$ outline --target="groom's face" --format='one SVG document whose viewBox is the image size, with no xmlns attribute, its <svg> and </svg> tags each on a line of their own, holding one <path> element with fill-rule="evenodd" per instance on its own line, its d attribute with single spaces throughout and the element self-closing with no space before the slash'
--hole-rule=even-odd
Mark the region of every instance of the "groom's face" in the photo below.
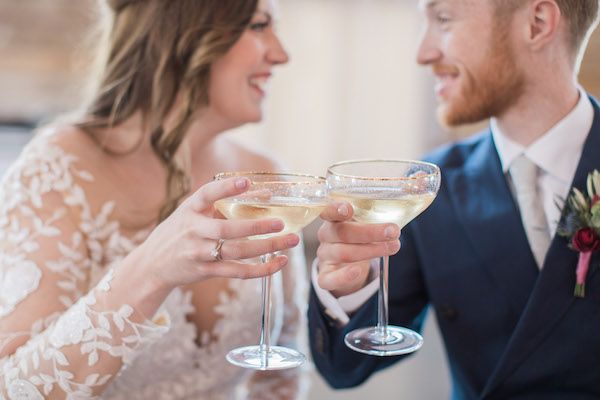
<svg viewBox="0 0 600 400">
<path fill-rule="evenodd" d="M 475 122 L 494 116 L 499 117 L 513 104 L 522 93 L 524 85 L 524 76 L 517 63 L 512 39 L 514 32 L 511 28 L 510 15 L 500 19 L 496 13 L 492 0 L 421 0 L 421 8 L 427 19 L 417 59 L 421 65 L 430 66 L 436 78 L 435 92 L 439 102 L 438 113 L 442 123 L 451 126 Z"/>
</svg>

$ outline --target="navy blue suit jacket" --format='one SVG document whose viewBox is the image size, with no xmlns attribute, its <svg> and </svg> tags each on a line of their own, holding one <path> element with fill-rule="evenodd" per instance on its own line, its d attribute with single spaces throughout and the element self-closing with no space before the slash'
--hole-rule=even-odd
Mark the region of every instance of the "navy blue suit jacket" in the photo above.
<svg viewBox="0 0 600 400">
<path fill-rule="evenodd" d="M 430 305 L 438 317 L 451 370 L 454 399 L 506 399 L 551 400 L 600 399 L 600 257 L 595 254 L 589 271 L 585 299 L 573 298 L 577 254 L 568 248 L 565 238 L 554 237 L 540 273 L 528 244 L 518 209 L 503 174 L 500 161 L 490 131 L 439 151 L 426 159 L 441 166 L 443 180 L 439 194 L 430 208 L 403 229 L 401 251 L 390 259 L 389 316 L 391 324 L 420 329 L 426 311 Z M 358 386 L 374 372 L 402 359 L 370 356 L 354 352 L 344 346 L 343 337 L 350 330 L 376 323 L 376 295 L 364 305 L 344 328 L 339 328 L 326 315 L 315 294 L 311 291 L 309 322 L 311 351 L 318 370 L 334 388 Z M 595 114 L 593 125 L 587 138 L 572 186 L 585 190 L 586 177 L 593 169 L 600 169 L 600 107 L 593 99 Z"/>
</svg>

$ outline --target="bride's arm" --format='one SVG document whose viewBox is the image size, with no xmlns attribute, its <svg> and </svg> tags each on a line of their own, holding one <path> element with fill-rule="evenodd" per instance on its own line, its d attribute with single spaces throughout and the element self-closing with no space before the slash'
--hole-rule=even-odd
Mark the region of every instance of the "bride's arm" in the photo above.
<svg viewBox="0 0 600 400">
<path fill-rule="evenodd" d="M 26 398 L 31 399 L 93 398 L 101 393 L 110 380 L 145 347 L 160 337 L 168 328 L 168 319 L 158 314 L 154 322 L 149 321 L 172 288 L 214 276 L 252 278 L 275 272 L 287 263 L 285 257 L 279 257 L 268 263 L 249 266 L 233 259 L 238 257 L 251 258 L 272 250 L 283 250 L 295 245 L 294 235 L 252 242 L 229 240 L 222 250 L 223 260 L 216 262 L 210 253 L 218 237 L 230 239 L 278 231 L 271 219 L 247 223 L 213 219 L 213 202 L 219 198 L 235 195 L 247 190 L 247 182 L 227 181 L 209 183 L 190 196 L 171 216 L 157 227 L 143 244 L 131 253 L 88 294 L 91 264 L 103 258 L 102 246 L 92 238 L 110 213 L 109 209 L 99 216 L 92 216 L 82 187 L 74 183 L 78 178 L 68 164 L 68 155 L 62 154 L 48 162 L 24 158 L 5 177 L 0 188 L 0 399 Z M 42 150 L 47 154 L 55 150 L 49 147 Z"/>
<path fill-rule="evenodd" d="M 282 275 L 284 298 L 284 319 L 282 327 L 282 331 L 277 344 L 300 350 L 303 354 L 308 355 L 308 347 L 306 343 L 306 315 L 307 293 L 307 269 L 303 246 L 299 246 L 285 253 L 290 257 L 290 265 L 282 270 Z M 258 371 L 254 373 L 249 383 L 249 400 L 289 400 L 306 398 L 309 386 L 307 372 L 308 364 L 301 367 L 287 370 L 271 371 Z"/>
<path fill-rule="evenodd" d="M 25 181 L 6 181 L 1 192 L 0 232 L 0 398 L 65 398 L 68 393 L 84 399 L 98 394 L 112 377 L 147 344 L 160 337 L 168 329 L 165 321 L 149 322 L 138 310 L 143 308 L 151 316 L 168 291 L 163 291 L 151 281 L 137 277 L 132 264 L 136 259 L 133 255 L 124 261 L 115 277 L 112 272 L 93 290 L 86 294 L 92 260 L 85 234 L 81 229 L 80 216 L 73 210 L 80 210 L 81 193 L 76 189 L 55 190 L 61 183 L 35 176 Z M 135 283 L 135 290 L 127 289 L 122 283 L 124 274 Z M 40 186 L 50 186 L 41 190 Z"/>
</svg>

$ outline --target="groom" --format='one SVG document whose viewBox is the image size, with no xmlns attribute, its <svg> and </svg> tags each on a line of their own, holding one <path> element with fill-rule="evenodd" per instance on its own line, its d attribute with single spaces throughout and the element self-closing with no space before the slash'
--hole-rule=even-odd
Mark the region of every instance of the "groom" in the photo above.
<svg viewBox="0 0 600 400">
<path fill-rule="evenodd" d="M 421 7 L 427 22 L 417 61 L 430 68 L 437 78 L 436 91 L 441 122 L 451 126 L 490 118 L 490 128 L 481 134 L 438 151 L 426 158 L 442 168 L 442 185 L 435 203 L 402 231 L 402 248 L 399 252 L 398 227 L 390 224 L 360 225 L 352 222 L 352 208 L 346 203 L 333 204 L 322 215 L 326 221 L 318 233 L 321 242 L 314 267 L 309 314 L 311 348 L 318 370 L 334 388 L 358 386 L 374 373 L 402 358 L 366 356 L 346 348 L 343 335 L 356 328 L 371 325 L 376 321 L 376 273 L 369 260 L 390 254 L 389 323 L 419 330 L 428 307 L 436 314 L 444 340 L 453 382 L 452 399 L 514 399 L 543 400 L 600 399 L 600 258 L 597 251 L 591 259 L 584 298 L 574 297 L 575 275 L 579 255 L 568 247 L 568 240 L 555 234 L 561 212 L 554 203 L 557 197 L 565 198 L 573 187 L 585 191 L 587 174 L 600 167 L 600 107 L 576 82 L 579 62 L 598 16 L 599 0 L 421 0 Z"/>
</svg>

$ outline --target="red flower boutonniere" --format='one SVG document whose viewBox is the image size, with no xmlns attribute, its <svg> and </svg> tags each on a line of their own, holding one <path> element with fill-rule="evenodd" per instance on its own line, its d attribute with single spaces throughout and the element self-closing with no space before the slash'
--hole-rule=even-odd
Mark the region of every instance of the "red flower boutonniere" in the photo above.
<svg viewBox="0 0 600 400">
<path fill-rule="evenodd" d="M 559 235 L 568 239 L 570 248 L 579 253 L 579 259 L 576 271 L 576 283 L 574 295 L 581 298 L 585 297 L 585 282 L 591 258 L 593 253 L 600 250 L 600 171 L 594 170 L 587 178 L 587 196 L 575 187 L 565 203 L 562 217 L 557 229 Z"/>
</svg>

